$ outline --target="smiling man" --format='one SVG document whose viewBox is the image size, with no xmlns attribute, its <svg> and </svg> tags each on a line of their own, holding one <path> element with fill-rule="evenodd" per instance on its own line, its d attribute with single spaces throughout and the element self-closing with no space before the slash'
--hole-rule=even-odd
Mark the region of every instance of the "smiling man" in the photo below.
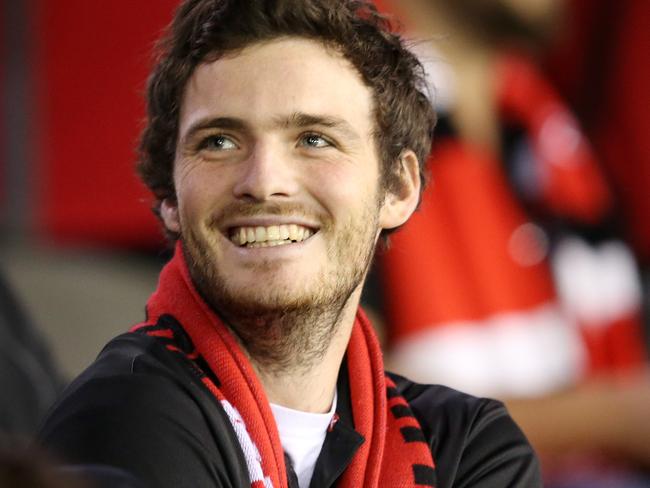
<svg viewBox="0 0 650 488">
<path fill-rule="evenodd" d="M 134 486 L 175 487 L 453 487 L 540 486 L 537 463 L 529 444 L 499 402 L 471 397 L 440 386 L 422 386 L 384 372 L 378 343 L 358 301 L 380 235 L 405 223 L 418 205 L 424 163 L 430 148 L 435 116 L 423 90 L 422 67 L 369 3 L 341 0 L 192 0 L 183 2 L 160 48 L 160 57 L 148 85 L 148 122 L 141 143 L 140 173 L 156 197 L 155 209 L 176 248 L 147 306 L 146 320 L 109 343 L 92 366 L 69 387 L 44 424 L 40 440 L 61 458 L 97 480 L 106 480 L 102 464 Z"/>
<path fill-rule="evenodd" d="M 184 254 L 192 279 L 205 299 L 235 332 L 264 382 L 269 397 L 307 411 L 330 409 L 338 369 L 356 312 L 362 282 L 369 266 L 380 229 L 401 225 L 416 206 L 419 185 L 417 157 L 410 151 L 403 154 L 404 198 L 389 198 L 382 189 L 374 132 L 372 95 L 348 60 L 314 40 L 283 37 L 250 45 L 237 53 L 197 67 L 186 87 L 179 116 L 179 142 L 173 176 L 175 195 L 161 201 L 161 214 L 167 229 L 182 236 Z M 318 363 L 331 366 L 325 376 Z"/>
</svg>

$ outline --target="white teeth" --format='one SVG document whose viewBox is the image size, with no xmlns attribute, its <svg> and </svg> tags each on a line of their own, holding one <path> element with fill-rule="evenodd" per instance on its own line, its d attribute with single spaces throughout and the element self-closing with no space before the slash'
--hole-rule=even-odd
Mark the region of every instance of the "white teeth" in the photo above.
<svg viewBox="0 0 650 488">
<path fill-rule="evenodd" d="M 267 228 L 267 240 L 270 241 L 275 241 L 280 240 L 280 233 L 279 226 L 271 226 Z"/>
<path fill-rule="evenodd" d="M 273 241 L 267 241 L 270 247 L 271 246 L 280 246 L 282 245 L 291 244 L 291 241 L 287 240 L 275 240 Z"/>
<path fill-rule="evenodd" d="M 250 243 L 245 247 L 251 248 L 272 247 L 284 245 L 289 244 L 291 244 L 291 241 L 283 240 L 274 240 L 276 241 L 272 241 L 258 242 Z"/>
<path fill-rule="evenodd" d="M 240 246 L 255 247 L 265 247 L 289 244 L 292 242 L 300 242 L 308 238 L 314 234 L 312 230 L 296 224 L 284 224 L 280 225 L 274 225 L 266 227 L 262 226 L 250 227 L 239 227 L 232 230 L 230 239 L 236 244 Z"/>
<path fill-rule="evenodd" d="M 289 239 L 295 241 L 299 240 L 298 239 L 298 226 L 294 224 L 290 224 L 289 227 Z"/>
<path fill-rule="evenodd" d="M 258 242 L 262 242 L 267 240 L 266 233 L 266 229 L 263 227 L 259 226 L 255 228 L 255 241 Z"/>
</svg>

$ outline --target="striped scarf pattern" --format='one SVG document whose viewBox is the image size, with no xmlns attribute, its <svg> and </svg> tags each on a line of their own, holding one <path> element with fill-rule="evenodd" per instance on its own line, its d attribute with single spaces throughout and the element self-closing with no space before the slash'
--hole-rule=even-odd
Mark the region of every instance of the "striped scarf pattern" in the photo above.
<svg viewBox="0 0 650 488">
<path fill-rule="evenodd" d="M 275 422 L 266 394 L 251 365 L 231 332 L 202 299 L 192 283 L 179 242 L 173 258 L 161 272 L 158 288 L 147 302 L 147 321 L 132 327 L 131 332 L 143 333 L 162 341 L 167 350 L 185 357 L 206 387 L 222 405 L 232 426 L 246 461 L 252 488 L 286 488 L 288 484 L 284 454 Z M 436 475 L 431 452 L 417 420 L 391 380 L 384 374 L 381 350 L 369 321 L 360 308 L 357 315 L 346 354 L 349 370 L 356 373 L 350 376 L 350 392 L 354 427 L 365 439 L 338 482 L 338 486 L 353 488 L 389 488 L 435 487 Z"/>
</svg>

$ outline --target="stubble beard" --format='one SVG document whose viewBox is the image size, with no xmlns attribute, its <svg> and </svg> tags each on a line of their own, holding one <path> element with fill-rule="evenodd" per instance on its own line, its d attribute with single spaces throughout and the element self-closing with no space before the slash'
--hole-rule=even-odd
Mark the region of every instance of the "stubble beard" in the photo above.
<svg viewBox="0 0 650 488">
<path fill-rule="evenodd" d="M 328 244 L 326 266 L 297 294 L 294 287 L 268 287 L 262 282 L 263 291 L 233 289 L 227 277 L 220 270 L 214 253 L 207 239 L 191 228 L 182 231 L 183 250 L 190 274 L 199 292 L 210 306 L 234 333 L 252 361 L 267 374 L 278 376 L 290 373 L 294 374 L 308 371 L 323 358 L 341 323 L 341 317 L 353 294 L 365 279 L 374 254 L 379 208 L 377 203 L 366 205 L 364 215 L 347 221 Z M 318 232 L 333 233 L 333 227 L 327 220 Z M 269 271 L 270 264 L 261 262 L 258 266 L 260 274 Z"/>
</svg>

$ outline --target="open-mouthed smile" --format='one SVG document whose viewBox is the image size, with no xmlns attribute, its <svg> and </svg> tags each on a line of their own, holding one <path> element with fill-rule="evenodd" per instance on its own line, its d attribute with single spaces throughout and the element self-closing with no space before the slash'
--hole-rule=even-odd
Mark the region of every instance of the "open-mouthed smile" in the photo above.
<svg viewBox="0 0 650 488">
<path fill-rule="evenodd" d="M 316 231 L 304 226 L 296 224 L 281 224 L 283 225 L 260 226 L 246 226 L 234 227 L 229 230 L 229 238 L 237 246 L 250 248 L 280 246 L 304 241 L 313 235 Z"/>
</svg>

